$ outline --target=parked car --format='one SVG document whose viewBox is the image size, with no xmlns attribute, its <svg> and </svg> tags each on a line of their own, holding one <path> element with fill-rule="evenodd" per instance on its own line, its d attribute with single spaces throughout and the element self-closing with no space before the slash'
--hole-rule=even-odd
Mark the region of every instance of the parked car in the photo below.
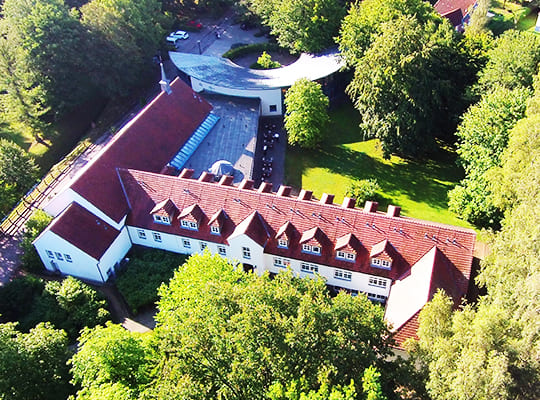
<svg viewBox="0 0 540 400">
<path fill-rule="evenodd" d="M 175 43 L 179 40 L 184 40 L 189 38 L 189 34 L 187 32 L 180 30 L 179 30 L 169 34 L 166 39 L 166 41 L 171 43 Z"/>
</svg>

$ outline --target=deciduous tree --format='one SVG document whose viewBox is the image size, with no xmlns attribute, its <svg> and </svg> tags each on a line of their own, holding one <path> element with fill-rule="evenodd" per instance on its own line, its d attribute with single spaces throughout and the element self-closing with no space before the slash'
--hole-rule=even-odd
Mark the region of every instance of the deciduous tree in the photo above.
<svg viewBox="0 0 540 400">
<path fill-rule="evenodd" d="M 34 162 L 33 158 L 28 155 L 22 148 L 13 142 L 5 139 L 0 139 L 0 182 L 7 184 L 11 184 L 15 185 L 19 194 L 23 194 L 36 181 L 38 169 Z"/>
<path fill-rule="evenodd" d="M 322 91 L 321 85 L 316 82 L 309 81 L 308 79 L 302 78 L 293 84 L 286 94 L 285 99 L 286 112 L 285 115 L 285 125 L 288 135 L 288 140 L 290 144 L 308 148 L 313 148 L 322 140 L 325 129 L 329 121 L 329 117 L 327 111 L 329 101 Z"/>
</svg>

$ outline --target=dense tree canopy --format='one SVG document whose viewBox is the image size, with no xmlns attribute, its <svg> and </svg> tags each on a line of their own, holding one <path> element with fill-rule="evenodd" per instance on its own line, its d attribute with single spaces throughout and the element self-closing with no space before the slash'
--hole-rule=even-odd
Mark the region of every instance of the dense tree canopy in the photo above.
<svg viewBox="0 0 540 400">
<path fill-rule="evenodd" d="M 50 325 L 42 324 L 37 326 L 28 333 L 21 333 L 15 329 L 15 324 L 0 324 L 0 399 L 11 400 L 49 400 L 66 399 L 73 389 L 69 382 L 69 370 L 66 363 L 71 355 L 68 347 L 67 337 L 63 331 L 53 329 Z"/>
<path fill-rule="evenodd" d="M 345 14 L 345 8 L 342 2 L 334 0 L 252 0 L 250 8 L 261 17 L 262 21 L 271 28 L 271 33 L 275 35 L 279 44 L 283 47 L 288 48 L 295 52 L 316 52 L 324 49 L 334 44 L 333 39 L 338 33 L 341 21 Z"/>
<path fill-rule="evenodd" d="M 15 186 L 19 194 L 22 194 L 28 190 L 36 180 L 38 171 L 38 169 L 33 160 L 22 148 L 13 142 L 5 139 L 0 139 L 0 183 L 2 183 Z"/>
<path fill-rule="evenodd" d="M 288 137 L 288 142 L 293 145 L 297 145 L 308 148 L 312 148 L 319 144 L 323 138 L 324 132 L 329 120 L 327 109 L 329 104 L 329 99 L 325 96 L 319 83 L 310 81 L 306 78 L 302 78 L 294 83 L 288 90 L 285 97 L 285 102 L 286 110 L 284 119 Z"/>
</svg>

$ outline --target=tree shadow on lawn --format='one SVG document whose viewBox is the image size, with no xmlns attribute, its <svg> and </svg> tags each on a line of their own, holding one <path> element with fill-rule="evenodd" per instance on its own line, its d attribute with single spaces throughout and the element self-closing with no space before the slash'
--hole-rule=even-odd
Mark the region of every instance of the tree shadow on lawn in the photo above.
<svg viewBox="0 0 540 400">
<path fill-rule="evenodd" d="M 317 150 L 307 151 L 293 148 L 289 150 L 289 155 L 294 161 L 294 169 L 288 168 L 289 180 L 293 183 L 301 185 L 304 172 L 310 168 L 323 168 L 333 173 L 341 175 L 353 180 L 375 178 L 381 187 L 384 198 L 382 206 L 392 203 L 399 205 L 399 198 L 404 196 L 415 202 L 429 204 L 432 208 L 441 209 L 447 209 L 447 193 L 462 177 L 462 172 L 455 162 L 455 154 L 441 148 L 436 160 L 413 161 L 401 159 L 389 161 L 378 159 L 369 155 L 365 152 L 353 150 L 344 145 L 326 145 Z M 344 193 L 346 188 L 342 188 Z"/>
</svg>

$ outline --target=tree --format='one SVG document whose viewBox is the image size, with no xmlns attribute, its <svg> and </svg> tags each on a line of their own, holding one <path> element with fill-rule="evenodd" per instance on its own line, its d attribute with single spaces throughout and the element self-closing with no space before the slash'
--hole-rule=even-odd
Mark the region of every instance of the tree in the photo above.
<svg viewBox="0 0 540 400">
<path fill-rule="evenodd" d="M 473 35 L 485 34 L 489 32 L 487 25 L 489 21 L 487 14 L 491 5 L 491 0 L 478 0 L 477 5 L 472 12 L 469 22 L 465 27 L 465 33 L 470 36 Z"/>
<path fill-rule="evenodd" d="M 293 381 L 305 380 L 306 393 L 320 388 L 319 377 L 326 376 L 329 388 L 350 381 L 354 377 L 361 376 L 365 368 L 374 365 L 387 373 L 386 378 L 391 380 L 390 366 L 384 358 L 389 352 L 382 307 L 371 303 L 365 296 L 353 297 L 341 291 L 335 298 L 330 297 L 322 279 L 298 279 L 290 272 L 284 272 L 271 279 L 266 275 L 261 277 L 246 273 L 230 264 L 223 258 L 207 254 L 193 256 L 175 274 L 169 284 L 160 288 L 159 312 L 156 318 L 158 324 L 154 332 L 159 346 L 157 364 L 160 370 L 153 383 L 150 398 L 241 398 L 262 399 L 277 382 L 286 387 Z"/>
<path fill-rule="evenodd" d="M 70 356 L 65 332 L 53 329 L 49 324 L 40 324 L 28 333 L 21 333 L 16 330 L 16 324 L 9 323 L 0 325 L 0 398 L 14 400 L 48 400 L 65 399 L 74 390 L 69 383 L 69 373 L 66 363 Z"/>
<path fill-rule="evenodd" d="M 36 250 L 33 245 L 33 242 L 48 225 L 52 221 L 52 217 L 51 217 L 41 210 L 36 210 L 28 220 L 23 235 L 21 246 L 23 253 L 21 257 L 21 260 L 23 268 L 29 271 L 36 272 L 43 270 L 43 265 Z"/>
<path fill-rule="evenodd" d="M 508 89 L 520 88 L 528 88 L 532 87 L 534 75 L 538 73 L 538 65 L 540 62 L 540 38 L 533 34 L 528 33 L 515 30 L 509 30 L 501 35 L 495 42 L 493 47 L 488 53 L 488 62 L 485 68 L 481 71 L 476 91 L 480 94 L 490 91 L 498 87 L 502 86 Z"/>
<path fill-rule="evenodd" d="M 82 331 L 79 341 L 79 349 L 70 361 L 73 378 L 73 382 L 81 386 L 81 390 L 77 394 L 77 400 L 102 399 L 136 399 L 139 389 L 149 382 L 150 367 L 147 363 L 152 352 L 147 339 L 141 334 L 129 332 L 119 325 L 108 323 L 105 327 L 99 326 L 92 329 L 86 328 Z"/>
<path fill-rule="evenodd" d="M 375 201 L 379 201 L 381 196 L 376 192 L 381 192 L 381 188 L 376 179 L 363 179 L 352 182 L 347 189 L 346 196 L 356 199 L 357 204 L 363 204 L 369 200 Z"/>
<path fill-rule="evenodd" d="M 81 23 L 91 36 L 90 52 L 92 56 L 89 72 L 92 80 L 102 91 L 106 96 L 124 95 L 131 89 L 138 86 L 144 77 L 148 74 L 152 65 L 152 57 L 155 53 L 164 31 L 159 24 L 160 16 L 160 3 L 154 0 L 94 0 L 81 7 Z"/>
<path fill-rule="evenodd" d="M 422 25 L 413 17 L 403 17 L 381 24 L 380 31 L 369 47 L 355 65 L 354 77 L 347 90 L 362 118 L 361 128 L 366 138 L 378 138 L 381 142 L 384 156 L 389 157 L 391 152 L 410 157 L 423 155 L 434 148 L 436 137 L 444 137 L 453 125 L 453 119 L 462 103 L 460 89 L 465 83 L 454 63 L 460 56 L 456 50 L 453 29 L 445 23 L 438 26 L 432 23 Z"/>
<path fill-rule="evenodd" d="M 375 367 L 371 366 L 364 371 L 364 374 L 362 380 L 362 385 L 363 391 L 366 396 L 366 400 L 386 400 L 386 396 L 382 392 L 380 381 L 380 374 Z"/>
<path fill-rule="evenodd" d="M 449 209 L 475 225 L 486 227 L 490 226 L 497 227 L 503 214 L 493 203 L 493 196 L 488 187 L 487 175 L 489 170 L 500 165 L 501 156 L 507 144 L 510 131 L 517 122 L 525 116 L 526 103 L 531 91 L 524 89 L 517 89 L 511 90 L 500 88 L 483 96 L 481 101 L 472 107 L 465 113 L 456 133 L 459 139 L 458 146 L 459 162 L 465 168 L 466 178 L 460 184 L 449 193 Z"/>
<path fill-rule="evenodd" d="M 332 0 L 287 0 L 283 1 L 253 0 L 251 9 L 262 18 L 263 22 L 271 28 L 272 34 L 276 36 L 278 43 L 283 47 L 289 48 L 293 52 L 317 52 L 330 46 L 334 43 L 333 38 L 338 33 L 341 21 L 345 14 L 345 8 L 341 2 Z"/>
<path fill-rule="evenodd" d="M 288 140 L 290 144 L 308 148 L 313 148 L 322 140 L 325 128 L 329 121 L 327 110 L 329 101 L 322 91 L 321 85 L 315 82 L 310 81 L 306 78 L 302 78 L 294 83 L 287 92 L 285 98 L 286 113 L 285 114 L 285 127 L 288 133 Z"/>
<path fill-rule="evenodd" d="M 5 139 L 0 139 L 0 182 L 7 184 L 12 184 L 16 186 L 18 193 L 23 194 L 36 180 L 38 172 L 38 169 L 33 160 L 23 149 L 13 142 Z"/>
</svg>

